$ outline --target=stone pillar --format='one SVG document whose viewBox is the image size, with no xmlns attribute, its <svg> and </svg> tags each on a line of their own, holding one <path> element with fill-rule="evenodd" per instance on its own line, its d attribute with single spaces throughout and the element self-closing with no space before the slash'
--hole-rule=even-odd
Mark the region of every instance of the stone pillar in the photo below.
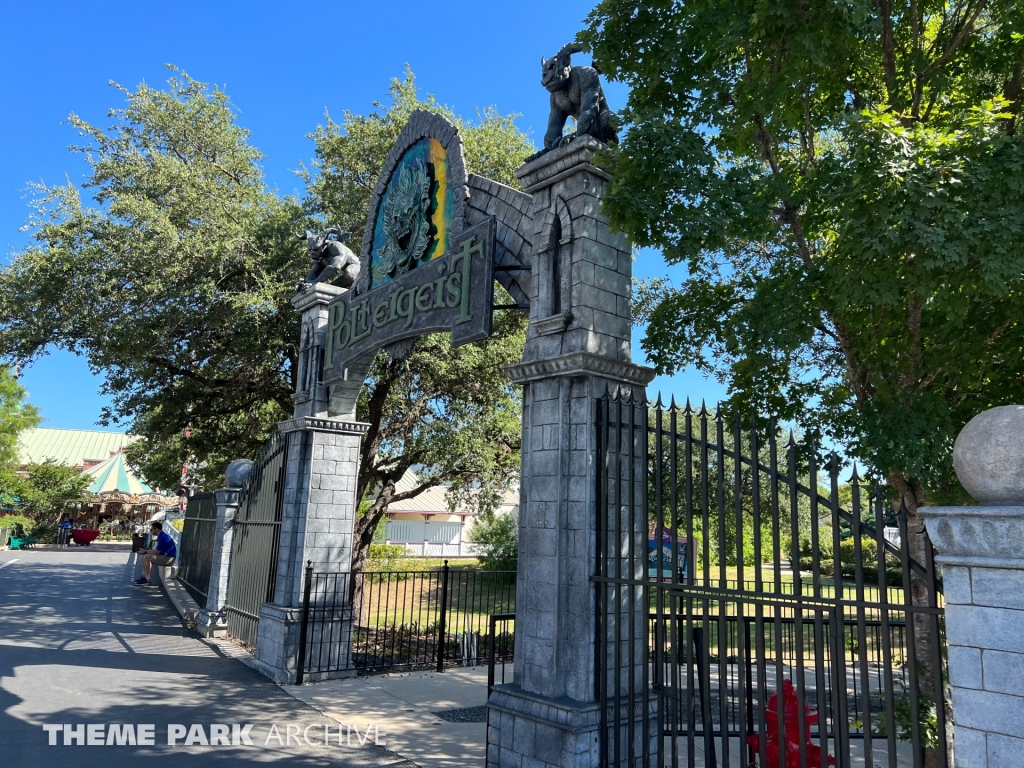
<svg viewBox="0 0 1024 768">
<path fill-rule="evenodd" d="M 332 656 L 336 672 L 305 676 L 307 681 L 348 675 L 352 621 L 345 574 L 350 573 L 357 506 L 356 496 L 361 438 L 369 426 L 349 419 L 329 417 L 329 389 L 321 383 L 329 301 L 345 289 L 315 283 L 306 293 L 297 294 L 292 303 L 303 315 L 297 388 L 295 396 L 295 418 L 278 424 L 281 432 L 287 440 L 281 526 L 274 600 L 261 606 L 254 666 L 278 683 L 294 683 L 296 678 L 305 568 L 310 561 L 314 571 L 344 575 L 330 580 L 330 593 L 313 595 L 314 602 L 325 600 L 335 608 L 328 620 L 338 625 L 330 636 L 341 639 L 343 647 Z"/>
<path fill-rule="evenodd" d="M 216 524 L 210 576 L 206 603 L 199 613 L 197 620 L 198 629 L 205 637 L 226 634 L 227 618 L 223 608 L 227 602 L 227 587 L 233 540 L 233 521 L 238 508 L 239 489 L 226 488 L 215 491 L 216 515 Z"/>
<path fill-rule="evenodd" d="M 959 435 L 954 448 L 954 465 L 961 484 L 979 503 L 972 507 L 926 507 L 921 509 L 942 570 L 946 605 L 945 614 L 954 727 L 956 768 L 993 768 L 1024 764 L 1024 442 L 1024 405 L 996 407 L 973 418 Z"/>
<path fill-rule="evenodd" d="M 489 699 L 488 768 L 559 766 L 581 768 L 600 765 L 601 706 L 596 694 L 597 588 L 591 580 L 597 568 L 597 458 L 596 400 L 610 390 L 631 393 L 641 399 L 654 371 L 631 363 L 631 248 L 624 235 L 612 233 L 601 210 L 601 198 L 609 176 L 590 162 L 601 145 L 587 136 L 527 162 L 516 174 L 532 197 L 532 273 L 529 328 L 523 362 L 508 368 L 510 379 L 524 387 L 519 556 L 516 616 L 514 683 L 495 687 Z"/>
</svg>

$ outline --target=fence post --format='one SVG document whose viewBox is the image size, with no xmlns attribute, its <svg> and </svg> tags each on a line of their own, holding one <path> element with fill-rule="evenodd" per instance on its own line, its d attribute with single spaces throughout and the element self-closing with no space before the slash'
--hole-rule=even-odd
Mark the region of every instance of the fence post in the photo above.
<svg viewBox="0 0 1024 768">
<path fill-rule="evenodd" d="M 496 630 L 496 622 L 497 620 L 494 614 L 489 617 L 489 651 L 488 674 L 488 697 L 494 686 L 495 672 L 495 662 L 496 640 L 495 636 Z"/>
<path fill-rule="evenodd" d="M 1024 651 L 1020 638 L 1024 635 L 1024 561 L 1020 544 L 1024 527 L 1024 486 L 1020 471 L 1024 458 L 1020 437 L 1024 416 L 1023 405 L 1002 405 L 980 413 L 969 421 L 957 436 L 953 450 L 953 465 L 961 485 L 978 503 L 974 506 L 919 508 L 928 532 L 923 538 L 908 529 L 907 514 L 900 514 L 901 546 L 905 552 L 916 537 L 926 574 L 917 576 L 928 586 L 928 608 L 920 606 L 918 616 L 928 616 L 927 631 L 934 637 L 940 616 L 936 608 L 930 541 L 934 543 L 936 564 L 942 566 L 948 660 L 948 680 L 951 690 L 956 765 L 963 768 L 987 768 L 1019 762 L 1024 745 L 1024 689 L 1021 685 Z M 941 661 L 932 658 L 932 697 L 942 690 Z M 909 618 L 905 621 L 909 648 L 922 628 Z M 937 709 L 938 751 L 943 751 L 945 730 Z"/>
<path fill-rule="evenodd" d="M 239 488 L 221 488 L 214 492 L 214 503 L 216 507 L 209 577 L 207 578 L 206 599 L 197 619 L 197 628 L 206 637 L 227 633 L 227 617 L 226 608 L 228 604 L 227 588 L 231 567 L 234 531 L 234 522 L 239 504 Z"/>
<path fill-rule="evenodd" d="M 303 682 L 307 640 L 312 577 L 312 561 L 308 559 L 305 571 L 305 581 L 302 607 L 301 620 L 297 661 L 296 684 L 300 686 Z"/>
<path fill-rule="evenodd" d="M 446 620 L 448 587 L 449 571 L 448 560 L 445 560 L 442 572 L 442 586 L 440 612 L 438 627 L 437 656 L 437 672 L 443 672 L 444 668 L 444 644 L 446 629 Z"/>
</svg>

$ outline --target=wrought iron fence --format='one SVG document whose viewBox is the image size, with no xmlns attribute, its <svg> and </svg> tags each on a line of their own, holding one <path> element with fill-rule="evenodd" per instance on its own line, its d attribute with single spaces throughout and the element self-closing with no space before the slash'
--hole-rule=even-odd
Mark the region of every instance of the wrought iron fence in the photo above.
<svg viewBox="0 0 1024 768">
<path fill-rule="evenodd" d="M 210 492 L 189 497 L 186 509 L 177 560 L 177 577 L 200 607 L 205 607 L 206 603 L 212 566 L 214 541 L 216 532 L 216 508 L 215 495 Z"/>
<path fill-rule="evenodd" d="M 840 503 L 839 459 L 779 433 L 773 423 L 726 421 L 724 414 L 612 397 L 598 401 L 598 575 L 598 696 L 603 709 L 602 752 L 604 765 L 747 765 L 819 768 L 833 759 L 838 767 L 948 765 L 942 598 L 926 531 L 902 509 L 895 515 L 881 483 L 866 490 L 854 470 L 848 485 L 849 503 Z M 895 517 L 900 529 L 898 544 L 885 536 Z"/>
<path fill-rule="evenodd" d="M 446 561 L 442 569 L 435 571 L 371 572 L 358 574 L 316 573 L 307 568 L 303 606 L 301 668 L 303 676 L 352 669 L 371 673 L 398 669 L 431 668 L 440 671 L 451 665 L 477 665 L 487 660 L 490 646 L 487 633 L 491 614 L 513 614 L 515 607 L 515 571 L 452 570 Z M 501 645 L 502 655 L 512 652 Z"/>
<path fill-rule="evenodd" d="M 514 645 L 515 617 L 514 613 L 490 615 L 488 638 L 488 693 L 496 685 L 505 683 L 512 678 L 507 667 L 514 662 Z M 498 677 L 500 666 L 500 679 Z"/>
<path fill-rule="evenodd" d="M 274 600 L 288 439 L 287 435 L 275 434 L 264 446 L 239 497 L 239 507 L 235 517 L 226 606 L 228 634 L 251 646 L 255 646 L 261 604 Z"/>
</svg>

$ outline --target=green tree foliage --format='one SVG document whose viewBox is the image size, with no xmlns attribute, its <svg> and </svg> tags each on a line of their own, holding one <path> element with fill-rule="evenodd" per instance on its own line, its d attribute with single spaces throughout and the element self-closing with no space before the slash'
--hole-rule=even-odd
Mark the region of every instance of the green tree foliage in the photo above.
<svg viewBox="0 0 1024 768">
<path fill-rule="evenodd" d="M 35 241 L 0 272 L 0 350 L 7 359 L 29 364 L 51 344 L 85 356 L 92 370 L 104 374 L 103 389 L 114 401 L 104 419 L 129 423 L 142 438 L 129 454 L 149 480 L 163 487 L 176 487 L 187 453 L 183 443 L 186 426 L 192 426 L 189 450 L 208 461 L 213 482 L 229 459 L 254 455 L 276 421 L 289 411 L 299 325 L 289 303 L 292 288 L 307 266 L 290 232 L 303 215 L 297 201 L 279 196 L 264 185 L 260 152 L 249 144 L 249 132 L 238 126 L 227 94 L 175 72 L 164 91 L 143 84 L 133 91 L 117 86 L 127 102 L 125 108 L 110 110 L 111 126 L 99 128 L 74 115 L 68 119 L 84 140 L 74 151 L 85 155 L 91 169 L 82 191 L 72 183 L 39 189 L 36 213 L 29 222 Z M 93 195 L 92 206 L 82 200 L 83 191 Z"/>
<path fill-rule="evenodd" d="M 810 534 L 811 508 L 809 493 L 798 488 L 794 496 L 788 483 L 777 483 L 777 508 L 782 511 L 777 521 L 774 517 L 772 467 L 784 474 L 790 469 L 789 434 L 771 425 L 738 424 L 723 413 L 720 424 L 716 410 L 703 407 L 688 414 L 684 409 L 648 409 L 648 449 L 647 490 L 649 534 L 661 528 L 683 538 L 692 530 L 697 559 L 694 571 L 698 578 L 718 578 L 717 566 L 759 566 L 765 563 L 783 563 L 794 559 L 793 540 Z M 810 484 L 804 459 L 795 450 L 793 456 L 798 483 L 806 489 Z M 756 474 L 749 460 L 736 461 L 736 455 L 751 457 L 755 438 L 758 468 Z M 689 467 L 686 461 L 686 435 L 692 435 Z M 706 438 L 708 448 L 706 458 L 701 448 Z M 747 570 L 744 579 L 752 579 L 753 570 Z M 819 514 L 828 515 L 824 505 Z"/>
<path fill-rule="evenodd" d="M 727 379 L 733 407 L 769 412 L 831 438 L 885 479 L 910 508 L 911 534 L 920 531 L 919 505 L 956 488 L 950 457 L 953 438 L 970 417 L 992 405 L 1018 401 L 1023 393 L 1018 361 L 1024 341 L 1019 298 L 1024 282 L 1024 143 L 1020 100 L 1024 67 L 1024 22 L 1021 5 L 1011 0 L 926 0 L 832 3 L 749 0 L 745 2 L 603 0 L 591 15 L 585 35 L 602 70 L 630 86 L 624 142 L 607 159 L 615 174 L 605 206 L 613 221 L 640 245 L 660 248 L 669 262 L 685 265 L 688 275 L 679 288 L 664 287 L 652 305 L 644 348 L 663 373 L 691 366 Z M 914 579 L 914 600 L 923 602 L 928 586 Z M 923 558 L 923 537 L 913 535 L 912 553 Z"/>
<path fill-rule="evenodd" d="M 469 534 L 470 541 L 478 545 L 480 551 L 479 560 L 485 570 L 516 571 L 518 564 L 518 540 L 519 522 L 517 513 L 498 515 L 492 513 L 480 516 Z"/>
<path fill-rule="evenodd" d="M 40 421 L 39 410 L 25 401 L 27 393 L 7 368 L 0 368 L 0 465 L 16 465 L 18 457 L 18 436 L 23 430 L 37 426 Z"/>
<path fill-rule="evenodd" d="M 199 484 L 216 485 L 228 460 L 254 456 L 279 421 L 291 416 L 299 322 L 290 304 L 295 284 L 308 270 L 308 256 L 292 232 L 336 223 L 352 229 L 359 241 L 369 196 L 391 144 L 414 108 L 434 109 L 452 118 L 462 131 L 469 170 L 512 184 L 512 171 L 533 148 L 509 117 L 488 108 L 472 123 L 457 119 L 451 109 L 418 98 L 412 74 L 391 84 L 392 103 L 364 117 L 351 113 L 314 131 L 316 161 L 302 174 L 309 187 L 303 200 L 281 196 L 264 184 L 261 153 L 251 145 L 226 94 L 175 70 L 164 91 L 143 84 L 134 91 L 119 87 L 127 106 L 110 111 L 111 126 L 101 129 L 72 114 L 70 121 L 85 139 L 75 150 L 85 155 L 91 171 L 82 190 L 72 184 L 42 188 L 30 226 L 35 241 L 0 271 L 0 351 L 5 359 L 26 364 L 45 352 L 49 344 L 84 355 L 114 401 L 104 418 L 124 422 L 142 438 L 129 448 L 130 459 L 150 481 L 168 489 L 177 485 L 182 464 L 188 461 Z M 492 507 L 519 467 L 519 396 L 504 376 L 503 365 L 520 360 L 526 321 L 518 312 L 498 314 L 493 339 L 453 350 L 443 335 L 422 338 L 402 360 L 381 352 L 359 403 L 357 416 L 371 425 L 362 447 L 358 492 L 363 511 L 357 531 L 355 567 L 361 569 L 375 530 L 391 502 L 444 482 L 454 503 L 471 496 L 476 504 Z M 420 467 L 420 484 L 397 493 L 396 484 L 410 467 Z"/>
<path fill-rule="evenodd" d="M 5 506 L 9 506 L 21 522 L 26 532 L 44 541 L 51 541 L 57 533 L 57 525 L 69 506 L 85 502 L 89 498 L 86 489 L 92 479 L 72 467 L 48 460 L 42 463 L 28 465 L 22 472 L 17 473 L 15 465 L 7 465 L 0 470 L 0 491 L 3 495 Z"/>
<path fill-rule="evenodd" d="M 73 467 L 48 460 L 42 463 L 27 465 L 20 507 L 25 513 L 41 523 L 49 525 L 56 525 L 69 505 L 81 503 L 87 500 L 88 496 L 86 490 L 93 479 Z"/>
<path fill-rule="evenodd" d="M 787 2 L 727 4 L 698 0 L 638 4 L 627 0 L 605 0 L 593 12 L 586 35 L 603 70 L 632 86 L 625 118 L 631 129 L 610 161 L 616 174 L 605 208 L 638 245 L 662 248 L 668 262 L 685 264 L 689 274 L 681 287 L 653 286 L 644 348 L 663 372 L 693 366 L 728 379 L 731 404 L 797 420 L 848 447 L 906 497 L 912 513 L 930 491 L 953 487 L 950 448 L 958 428 L 988 405 L 1016 401 L 1022 393 L 1017 363 L 1024 338 L 1019 309 L 1024 263 L 1018 235 L 1024 228 L 1024 142 L 1019 135 L 1024 23 L 1019 4 L 1005 1 L 814 4 Z"/>
<path fill-rule="evenodd" d="M 494 336 L 485 342 L 452 349 L 444 333 L 421 338 L 406 357 L 398 359 L 385 352 L 378 354 L 357 407 L 357 416 L 372 426 L 363 439 L 358 494 L 364 502 L 357 525 L 353 569 L 362 570 L 374 534 L 392 502 L 412 497 L 432 486 L 447 485 L 450 504 L 469 503 L 484 511 L 493 509 L 518 472 L 521 410 L 519 394 L 504 375 L 504 366 L 520 360 L 525 337 L 526 320 L 519 312 L 502 312 L 495 315 Z M 401 80 L 392 80 L 389 105 L 364 116 L 346 112 L 341 123 L 330 120 L 311 135 L 316 144 L 316 160 L 305 175 L 310 193 L 305 202 L 309 211 L 352 231 L 355 242 L 361 240 L 370 195 L 390 147 L 415 108 L 442 113 L 456 125 L 463 137 L 468 170 L 511 186 L 519 186 L 512 173 L 534 149 L 526 136 L 515 129 L 512 116 L 502 116 L 491 108 L 478 113 L 476 123 L 468 123 L 430 97 L 420 99 L 411 71 Z M 398 490 L 397 483 L 414 466 L 420 481 L 414 488 Z M 507 296 L 497 303 L 512 303 Z"/>
</svg>

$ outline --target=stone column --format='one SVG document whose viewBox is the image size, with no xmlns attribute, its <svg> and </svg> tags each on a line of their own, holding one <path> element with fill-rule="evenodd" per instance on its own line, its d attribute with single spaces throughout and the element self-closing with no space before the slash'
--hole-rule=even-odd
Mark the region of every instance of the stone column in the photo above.
<svg viewBox="0 0 1024 768">
<path fill-rule="evenodd" d="M 356 496 L 361 438 L 369 426 L 346 418 L 332 418 L 329 411 L 330 392 L 321 382 L 329 301 L 345 289 L 315 283 L 306 293 L 297 294 L 292 305 L 304 314 L 294 418 L 278 425 L 287 442 L 280 539 L 274 600 L 261 606 L 254 666 L 278 683 L 294 683 L 296 678 L 305 568 L 310 561 L 314 571 L 342 575 L 330 581 L 330 594 L 314 594 L 313 602 L 327 600 L 335 609 L 327 620 L 336 625 L 325 630 L 324 636 L 340 639 L 342 647 L 332 656 L 337 672 L 305 676 L 307 681 L 350 675 L 349 665 L 352 619 L 345 574 L 350 573 L 357 504 Z"/>
<path fill-rule="evenodd" d="M 946 605 L 945 614 L 954 727 L 956 768 L 993 768 L 1024 764 L 1024 441 L 1024 405 L 996 407 L 973 418 L 958 436 L 954 449 L 954 465 L 961 484 L 979 503 L 972 507 L 926 507 L 921 509 L 942 570 Z"/>
<path fill-rule="evenodd" d="M 559 766 L 578 768 L 600 765 L 601 706 L 596 694 L 597 588 L 591 580 L 597 569 L 597 458 L 596 400 L 610 390 L 642 396 L 654 372 L 630 362 L 631 248 L 625 236 L 611 232 L 600 205 L 608 175 L 590 162 L 601 144 L 587 137 L 527 162 L 516 174 L 532 197 L 532 273 L 529 329 L 523 362 L 508 368 L 510 379 L 524 387 L 519 556 L 516 615 L 514 683 L 496 687 L 489 698 L 488 768 Z"/>
<path fill-rule="evenodd" d="M 215 491 L 216 515 L 216 524 L 210 576 L 206 603 L 199 613 L 197 620 L 198 629 L 205 637 L 226 634 L 227 618 L 223 608 L 227 602 L 227 587 L 233 540 L 233 521 L 238 508 L 239 490 L 234 488 L 225 488 Z"/>
</svg>

